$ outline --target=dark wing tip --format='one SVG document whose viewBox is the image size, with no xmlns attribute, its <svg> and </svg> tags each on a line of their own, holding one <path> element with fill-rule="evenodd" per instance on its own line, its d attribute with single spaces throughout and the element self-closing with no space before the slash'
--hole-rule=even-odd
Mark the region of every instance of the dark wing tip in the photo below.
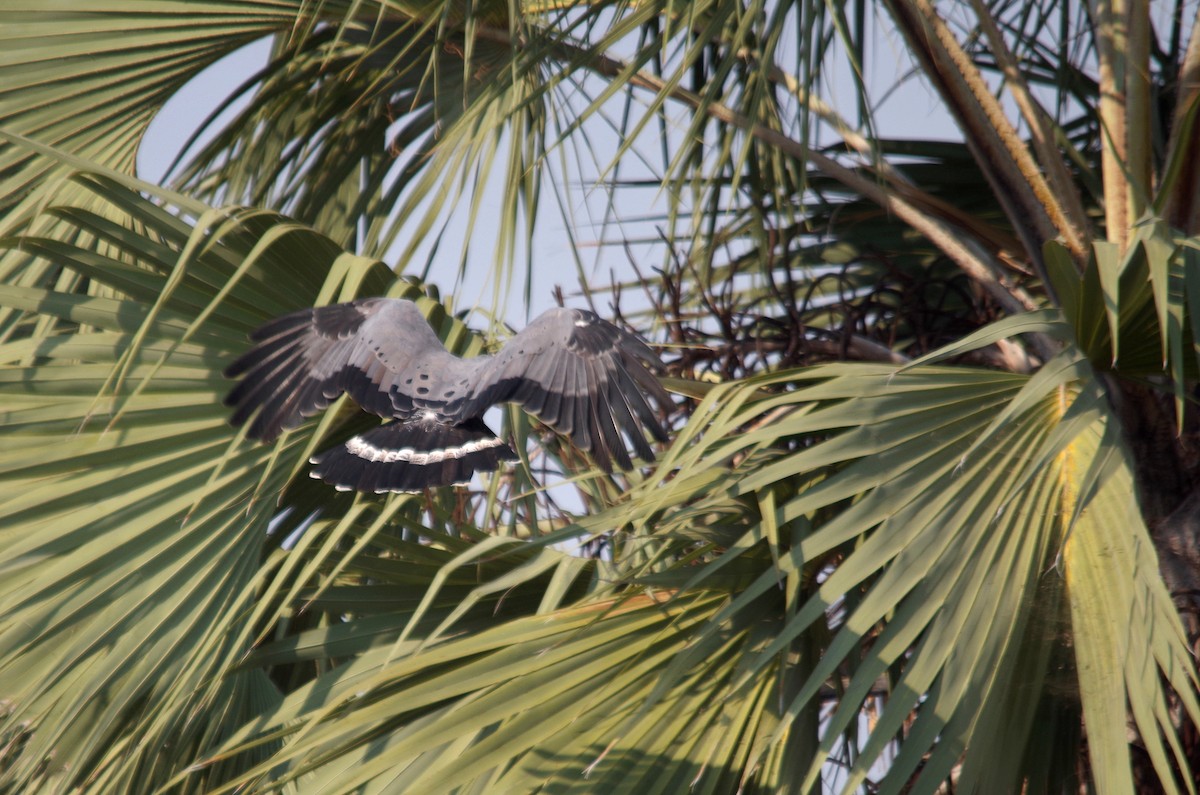
<svg viewBox="0 0 1200 795">
<path fill-rule="evenodd" d="M 674 408 L 669 395 L 649 368 L 665 370 L 662 362 L 642 340 L 591 313 L 580 312 L 572 317 L 565 345 L 556 349 L 551 368 L 529 368 L 525 376 L 535 382 L 523 391 L 530 396 L 526 406 L 550 426 L 569 436 L 578 448 L 589 453 L 602 470 L 611 473 L 614 463 L 626 471 L 634 466 L 629 453 L 630 446 L 643 461 L 652 462 L 657 458 L 646 438 L 648 432 L 657 442 L 667 442 L 669 436 L 647 399 L 652 399 L 665 413 Z"/>
</svg>

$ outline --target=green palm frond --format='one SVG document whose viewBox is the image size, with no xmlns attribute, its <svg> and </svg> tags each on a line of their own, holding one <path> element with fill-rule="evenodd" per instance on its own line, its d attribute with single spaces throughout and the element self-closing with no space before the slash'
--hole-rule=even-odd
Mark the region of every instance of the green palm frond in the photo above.
<svg viewBox="0 0 1200 795">
<path fill-rule="evenodd" d="M 398 5 L 353 4 L 341 9 L 323 8 L 324 20 L 282 39 L 268 64 L 242 86 L 250 102 L 232 121 L 212 130 L 216 134 L 181 170 L 175 183 L 209 200 L 233 200 L 279 209 L 326 232 L 343 246 L 379 256 L 393 247 L 401 228 L 415 216 L 425 216 L 414 233 L 419 237 L 436 237 L 444 216 L 460 197 L 477 203 L 501 148 L 505 130 L 523 145 L 507 152 L 517 165 L 505 178 L 504 199 L 515 211 L 520 206 L 536 212 L 539 158 L 520 162 L 526 151 L 537 151 L 544 121 L 533 87 L 539 76 L 538 70 L 515 77 L 506 62 L 512 50 L 490 41 L 464 42 L 462 29 L 473 20 L 428 15 L 434 8 L 404 8 Z M 474 11 L 495 25 L 495 13 L 482 8 Z M 414 252 L 406 250 L 398 264 L 403 269 Z M 480 208 L 474 204 L 469 213 L 472 224 Z M 220 108 L 200 132 L 212 126 Z M 507 247 L 517 243 L 509 230 Z"/>
<path fill-rule="evenodd" d="M 114 4 L 71 13 L 49 13 L 45 3 L 16 3 L 6 6 L 0 69 L 6 76 L 0 119 L 1 129 L 30 137 L 103 166 L 131 174 L 138 145 L 153 117 L 174 91 L 208 65 L 244 44 L 294 24 L 299 4 L 291 6 L 270 2 L 193 4 L 168 0 L 164 2 Z M 0 192 L 6 225 L 27 221 L 43 201 L 52 183 L 47 177 L 58 166 L 52 161 L 39 159 L 27 149 L 6 143 L 0 150 Z"/>
<path fill-rule="evenodd" d="M 301 561 L 263 555 L 304 519 L 317 491 L 302 475 L 286 490 L 335 414 L 271 446 L 248 446 L 227 421 L 221 372 L 259 322 L 300 305 L 389 291 L 417 299 L 420 289 L 395 280 L 383 264 L 344 253 L 325 237 L 272 213 L 252 210 L 209 211 L 191 222 L 137 195 L 113 176 L 81 176 L 67 194 L 79 201 L 46 209 L 66 233 L 59 238 L 30 235 L 4 240 L 5 251 L 48 264 L 65 290 L 7 284 L 0 288 L 0 304 L 16 314 L 2 343 L 5 441 L 0 475 L 8 498 L 3 505 L 3 656 L 6 708 L 0 735 L 22 754 L 5 772 L 11 781 L 84 782 L 79 776 L 104 775 L 106 781 L 146 784 L 165 774 L 253 713 L 221 706 L 248 687 L 260 705 L 280 695 L 259 672 L 224 678 L 279 609 L 274 595 Z M 442 313 L 443 333 L 461 350 L 479 344 Z M 189 724 L 194 709 L 221 719 Z M 103 250 L 74 242 L 80 238 L 104 242 Z M 269 535 L 273 516 L 290 513 Z M 170 746 L 177 763 L 161 755 Z"/>
<path fill-rule="evenodd" d="M 1159 571 L 1163 519 L 1181 500 L 1152 476 L 1161 457 L 1177 489 L 1193 488 L 1197 327 L 1194 90 L 1200 44 L 1176 30 L 1151 49 L 1152 17 L 1129 11 L 1128 40 L 1106 12 L 1088 16 L 1068 4 L 975 2 L 954 13 L 923 0 L 831 5 L 820 2 L 548 5 L 116 0 L 100 4 L 8 4 L 0 34 L 0 491 L 0 791 L 814 791 L 990 791 L 1126 791 L 1151 778 L 1166 792 L 1195 792 L 1198 677 L 1186 630 Z M 661 263 L 613 286 L 645 290 L 652 311 L 622 313 L 665 329 L 687 415 L 654 470 L 607 477 L 512 410 L 504 419 L 523 460 L 479 489 L 386 498 L 334 494 L 304 475 L 308 456 L 368 419 L 341 403 L 270 445 L 252 445 L 227 424 L 222 371 L 259 322 L 294 308 L 381 293 L 415 298 L 453 351 L 480 352 L 453 302 L 382 264 L 495 250 L 497 300 L 531 250 L 548 187 L 569 226 L 576 224 L 573 178 L 606 186 L 600 240 L 650 245 Z M 247 103 L 228 123 L 212 119 L 166 191 L 130 176 L 144 131 L 171 93 L 226 52 L 269 38 L 271 60 L 229 92 Z M 871 23 L 877 13 L 896 29 L 965 132 L 965 143 L 890 140 L 870 113 Z M 818 96 L 838 58 L 852 71 L 857 119 Z M 630 233 L 624 199 L 650 187 L 662 197 Z M 502 194 L 493 237 L 482 234 L 488 189 Z M 796 368 L 828 357 L 874 360 Z M 564 511 L 556 488 L 579 497 Z"/>
<path fill-rule="evenodd" d="M 492 546 L 444 565 L 421 610 L 397 587 L 394 615 L 364 618 L 377 633 L 371 647 L 292 693 L 275 712 L 242 728 L 225 753 L 277 738 L 284 749 L 239 780 L 263 788 L 294 778 L 305 786 L 531 790 L 541 787 L 586 791 L 636 781 L 640 792 L 676 792 L 682 783 L 716 792 L 751 783 L 769 790 L 815 784 L 829 756 L 846 753 L 850 789 L 891 749 L 890 777 L 933 789 L 961 762 L 963 779 L 1020 787 L 1031 755 L 1072 758 L 1080 738 L 1038 717 L 1050 710 L 1082 712 L 1086 725 L 1114 728 L 1089 735 L 1099 786 L 1118 792 L 1131 773 L 1121 711 L 1127 700 L 1160 775 L 1169 783 L 1175 764 L 1186 768 L 1167 690 L 1184 695 L 1184 709 L 1196 718 L 1196 675 L 1169 595 L 1157 575 L 1146 529 L 1137 516 L 1128 462 L 1101 394 L 1088 388 L 1089 365 L 1074 353 L 1030 377 L 958 368 L 830 366 L 751 380 L 711 394 L 664 464 L 664 475 L 636 487 L 630 501 L 564 530 L 564 537 L 619 526 L 612 563 L 597 562 L 591 588 L 571 569 L 577 603 L 539 603 L 537 583 L 570 558 L 546 548 L 532 557 L 527 545 Z M 263 651 L 277 661 L 312 659 L 321 640 L 345 652 L 325 629 Z M 503 594 L 536 613 L 482 626 L 467 616 Z M 464 568 L 478 560 L 511 572 L 465 596 Z M 1047 790 L 1067 785 L 1075 769 L 1049 766 L 1027 784 Z M 863 710 L 882 701 L 881 715 L 869 731 L 858 724 Z M 1119 590 L 1111 587 L 1110 555 L 1126 562 Z M 366 569 L 385 579 L 386 556 Z M 473 605 L 449 616 L 454 603 Z"/>
<path fill-rule="evenodd" d="M 4 46 L 5 104 L 0 110 L 0 127 L 99 165 L 130 174 L 143 135 L 168 98 L 205 67 L 249 42 L 274 36 L 272 61 L 239 90 L 252 93 L 251 104 L 182 167 L 178 184 L 195 198 L 216 204 L 238 202 L 283 210 L 331 236 L 342 246 L 380 257 L 393 244 L 402 225 L 418 213 L 426 217 L 411 234 L 433 237 L 460 198 L 469 197 L 469 220 L 477 219 L 482 186 L 498 157 L 528 157 L 544 123 L 528 86 L 536 74 L 514 77 L 504 62 L 512 47 L 486 44 L 463 47 L 463 29 L 476 23 L 457 15 L 443 16 L 431 7 L 383 3 L 113 3 L 65 16 L 46 15 L 40 6 L 5 10 Z M 36 160 L 26 148 L 6 144 L 0 152 L 6 230 L 16 230 L 35 216 L 53 187 L 54 160 Z M 513 253 L 520 240 L 519 211 L 535 216 L 538 199 L 537 156 L 505 175 L 501 250 Z M 23 265 L 20 276 L 29 284 L 53 274 Z M 501 21 L 508 12 L 479 10 L 490 25 Z M 502 150 L 504 128 L 521 145 Z M 51 233 L 56 221 L 42 215 L 40 233 Z M 18 273 L 10 258 L 6 278 Z M 406 248 L 400 267 L 416 252 Z"/>
</svg>

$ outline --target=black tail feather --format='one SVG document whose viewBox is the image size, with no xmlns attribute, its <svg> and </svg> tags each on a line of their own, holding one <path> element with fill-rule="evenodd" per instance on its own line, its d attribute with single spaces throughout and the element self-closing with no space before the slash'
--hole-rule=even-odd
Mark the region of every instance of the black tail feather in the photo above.
<svg viewBox="0 0 1200 795">
<path fill-rule="evenodd" d="M 367 492 L 416 492 L 435 487 L 469 482 L 476 472 L 495 471 L 503 461 L 517 461 L 517 455 L 478 418 L 458 425 L 447 425 L 429 421 L 395 421 L 350 439 L 344 445 L 325 451 L 310 460 L 315 466 L 310 475 L 345 491 L 355 490 Z"/>
</svg>

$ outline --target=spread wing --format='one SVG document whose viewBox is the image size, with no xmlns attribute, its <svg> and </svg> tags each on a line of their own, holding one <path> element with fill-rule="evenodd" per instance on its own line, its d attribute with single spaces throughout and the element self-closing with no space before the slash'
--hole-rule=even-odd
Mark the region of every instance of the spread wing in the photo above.
<svg viewBox="0 0 1200 795">
<path fill-rule="evenodd" d="M 383 417 L 408 417 L 427 398 L 436 403 L 447 387 L 433 390 L 429 384 L 434 373 L 441 379 L 457 374 L 464 362 L 447 352 L 414 303 L 401 299 L 370 298 L 336 305 L 301 310 L 268 322 L 250 335 L 256 344 L 224 371 L 228 377 L 243 377 L 224 402 L 235 409 L 230 422 L 240 426 L 258 411 L 247 435 L 267 442 L 323 409 L 345 391 L 365 410 Z"/>
<path fill-rule="evenodd" d="M 506 343 L 499 353 L 482 363 L 472 395 L 463 410 L 468 415 L 479 415 L 492 403 L 515 402 L 592 455 L 600 466 L 610 472 L 612 460 L 626 470 L 632 466 L 621 432 L 627 437 L 640 458 L 653 462 L 654 454 L 644 435 L 647 430 L 659 442 L 669 439 L 647 399 L 648 394 L 664 411 L 673 407 L 668 393 L 647 367 L 662 371 L 662 362 L 643 341 L 585 310 L 556 308 L 544 313 Z"/>
</svg>

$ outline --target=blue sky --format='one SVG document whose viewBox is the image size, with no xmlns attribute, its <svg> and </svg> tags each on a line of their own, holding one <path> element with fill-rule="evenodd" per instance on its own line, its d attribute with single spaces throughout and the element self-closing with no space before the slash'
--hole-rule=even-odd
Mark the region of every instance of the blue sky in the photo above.
<svg viewBox="0 0 1200 795">
<path fill-rule="evenodd" d="M 594 285 L 607 285 L 614 275 L 619 279 L 633 278 L 624 245 L 598 245 L 601 236 L 610 242 L 618 232 L 650 242 L 635 242 L 627 249 L 647 273 L 663 258 L 664 247 L 656 242 L 655 223 L 631 221 L 664 212 L 664 199 L 651 189 L 640 192 L 643 206 L 631 206 L 628 193 L 622 195 L 620 226 L 599 227 L 607 209 L 603 192 L 580 184 L 565 188 L 575 229 L 568 230 L 547 194 L 533 243 L 533 270 L 529 317 L 552 305 L 553 289 L 561 284 L 569 303 L 582 304 L 584 299 L 576 297 L 578 279 L 570 246 L 575 245 Z M 270 46 L 264 40 L 241 49 L 203 71 L 168 102 L 150 126 L 138 155 L 139 176 L 160 183 L 169 165 L 183 144 L 225 97 L 267 61 Z M 909 80 L 887 98 L 876 111 L 876 121 L 894 137 L 958 137 L 928 86 Z M 492 255 L 486 244 L 472 247 L 464 280 L 457 279 L 457 252 L 440 252 L 429 275 L 445 295 L 455 295 L 457 308 L 476 306 L 491 310 L 494 298 Z M 868 65 L 868 80 L 877 85 L 890 85 L 907 66 L 901 45 L 885 39 L 874 47 L 876 62 Z M 852 83 L 843 67 L 834 67 L 829 76 L 827 98 L 849 118 L 855 117 Z M 495 224 L 490 221 L 500 216 L 499 187 L 484 194 L 481 220 L 472 231 L 472 240 L 495 238 Z M 526 316 L 521 285 L 513 284 L 499 313 L 514 326 L 523 326 Z M 465 211 L 451 223 L 461 223 L 466 234 Z M 597 303 L 601 313 L 608 308 Z"/>
</svg>

